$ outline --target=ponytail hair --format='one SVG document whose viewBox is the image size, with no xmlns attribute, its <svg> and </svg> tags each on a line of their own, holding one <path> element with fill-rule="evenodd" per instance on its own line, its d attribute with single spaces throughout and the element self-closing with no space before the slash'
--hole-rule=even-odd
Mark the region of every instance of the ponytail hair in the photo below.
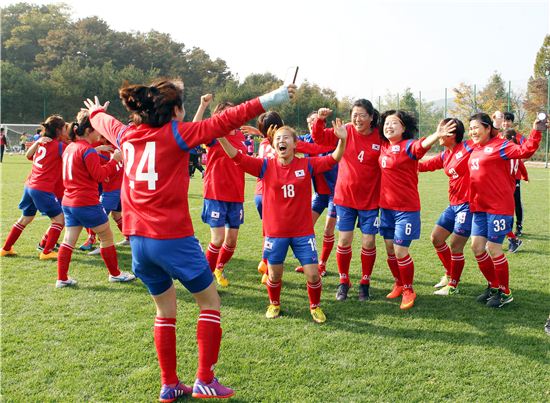
<svg viewBox="0 0 550 403">
<path fill-rule="evenodd" d="M 380 113 L 375 109 L 370 101 L 365 99 L 360 99 L 355 101 L 350 109 L 350 116 L 354 107 L 360 107 L 366 110 L 366 111 L 372 118 L 371 127 L 372 129 L 377 127 L 380 117 Z"/>
<path fill-rule="evenodd" d="M 175 107 L 183 109 L 183 82 L 178 79 L 173 80 L 165 79 L 157 79 L 150 86 L 125 84 L 119 91 L 119 97 L 126 108 L 131 114 L 131 119 L 135 125 L 143 124 L 147 124 L 153 127 L 160 127 L 172 120 Z"/>
<path fill-rule="evenodd" d="M 217 105 L 216 106 L 212 114 L 215 115 L 231 107 L 236 106 L 231 102 L 227 101 L 223 101 Z"/>
<path fill-rule="evenodd" d="M 90 119 L 89 112 L 86 110 L 81 110 L 78 114 L 75 121 L 71 123 L 69 130 L 69 137 L 71 141 L 75 141 L 78 139 L 75 137 L 84 137 L 86 134 L 86 129 L 94 130 L 91 124 Z"/>
<path fill-rule="evenodd" d="M 477 121 L 482 125 L 487 128 L 491 127 L 491 131 L 490 136 L 492 138 L 498 135 L 498 129 L 497 129 L 493 126 L 493 122 L 491 118 L 488 114 L 484 113 L 478 113 L 473 115 L 472 115 L 469 120 L 470 121 Z"/>
<path fill-rule="evenodd" d="M 58 130 L 64 129 L 65 123 L 63 118 L 59 115 L 52 115 L 47 118 L 45 122 L 41 123 L 40 134 L 45 137 L 48 137 L 55 140 L 58 136 Z"/>
</svg>

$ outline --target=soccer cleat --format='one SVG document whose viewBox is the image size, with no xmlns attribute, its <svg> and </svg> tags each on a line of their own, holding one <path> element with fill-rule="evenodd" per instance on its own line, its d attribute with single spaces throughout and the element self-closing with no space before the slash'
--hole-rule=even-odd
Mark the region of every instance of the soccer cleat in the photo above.
<svg viewBox="0 0 550 403">
<path fill-rule="evenodd" d="M 499 290 L 498 292 L 491 296 L 488 300 L 486 304 L 487 307 L 496 308 L 500 308 L 509 303 L 513 301 L 513 296 L 511 290 L 509 294 L 505 294 L 505 293 Z"/>
<path fill-rule="evenodd" d="M 401 310 L 406 310 L 412 308 L 414 305 L 416 297 L 416 293 L 411 289 L 407 289 L 403 291 L 402 301 L 400 307 Z"/>
<path fill-rule="evenodd" d="M 261 284 L 265 285 L 267 283 L 268 279 L 269 279 L 268 274 L 263 274 L 261 280 Z"/>
<path fill-rule="evenodd" d="M 213 378 L 212 382 L 208 384 L 204 383 L 197 378 L 195 382 L 192 391 L 192 397 L 197 398 L 227 398 L 231 397 L 235 394 L 233 390 L 227 387 L 220 384 L 217 378 Z"/>
<path fill-rule="evenodd" d="M 449 285 L 446 286 L 441 288 L 441 289 L 434 291 L 433 295 L 439 295 L 444 296 L 455 295 L 459 293 L 458 288 Z"/>
<path fill-rule="evenodd" d="M 370 299 L 370 295 L 369 291 L 370 285 L 368 284 L 359 284 L 359 291 L 358 300 L 361 301 L 367 301 Z"/>
<path fill-rule="evenodd" d="M 37 250 L 42 251 L 44 250 L 44 246 L 39 243 L 36 248 Z M 57 252 L 60 245 L 57 242 L 54 248 L 54 249 L 52 250 Z"/>
<path fill-rule="evenodd" d="M 41 260 L 57 260 L 58 254 L 57 252 L 53 251 L 49 252 L 51 253 L 46 254 L 42 252 L 40 253 L 39 258 Z"/>
<path fill-rule="evenodd" d="M 435 283 L 434 288 L 438 288 L 447 286 L 449 282 L 450 278 L 446 275 L 445 275 L 441 277 L 440 281 L 436 284 Z"/>
<path fill-rule="evenodd" d="M 394 283 L 394 285 L 392 291 L 386 295 L 386 298 L 390 299 L 394 299 L 397 298 L 402 295 L 403 291 L 403 286 L 398 285 Z"/>
<path fill-rule="evenodd" d="M 79 246 L 79 250 L 84 251 L 91 251 L 93 247 L 94 243 L 94 242 L 89 239 L 91 238 L 88 238 L 85 242 L 85 243 Z"/>
<path fill-rule="evenodd" d="M 266 263 L 262 260 L 261 260 L 258 265 L 258 267 L 257 269 L 260 274 L 266 274 L 268 268 Z"/>
<path fill-rule="evenodd" d="M 279 317 L 280 315 L 280 305 L 276 305 L 270 304 L 268 307 L 268 308 L 265 315 L 267 319 L 274 319 Z"/>
<path fill-rule="evenodd" d="M 216 279 L 218 285 L 225 288 L 226 287 L 228 287 L 229 283 L 229 281 L 225 276 L 223 269 L 215 269 L 214 271 L 214 275 Z"/>
<path fill-rule="evenodd" d="M 15 256 L 18 254 L 14 251 L 13 246 L 8 250 L 6 250 L 2 248 L 0 251 L 0 256 L 4 257 L 5 256 Z"/>
<path fill-rule="evenodd" d="M 350 287 L 349 283 L 340 283 L 337 289 L 336 298 L 337 301 L 343 301 L 347 299 L 348 292 Z"/>
<path fill-rule="evenodd" d="M 77 281 L 71 278 L 66 279 L 68 280 L 57 280 L 56 283 L 56 288 L 61 288 L 75 286 L 77 283 Z"/>
<path fill-rule="evenodd" d="M 298 266 L 295 268 L 295 272 L 299 273 L 303 273 L 304 271 L 303 267 L 302 266 Z"/>
<path fill-rule="evenodd" d="M 498 288 L 492 288 L 489 286 L 484 290 L 485 291 L 476 298 L 477 302 L 481 303 L 486 304 L 487 302 L 493 295 L 498 294 Z"/>
<path fill-rule="evenodd" d="M 119 272 L 121 273 L 117 276 L 109 275 L 109 282 L 129 282 L 135 280 L 135 275 L 131 273 L 127 272 Z"/>
<path fill-rule="evenodd" d="M 102 252 L 100 252 L 100 248 L 95 248 L 95 249 L 87 253 L 89 255 L 98 255 Z"/>
<path fill-rule="evenodd" d="M 130 241 L 127 239 L 125 239 L 115 244 L 118 246 L 128 246 L 130 245 Z"/>
<path fill-rule="evenodd" d="M 521 239 L 515 238 L 517 239 L 509 239 L 509 245 L 508 252 L 511 253 L 516 253 L 518 249 L 522 246 L 523 242 Z"/>
<path fill-rule="evenodd" d="M 516 231 L 515 233 L 516 237 L 521 237 L 523 234 L 522 229 L 522 225 L 520 224 L 519 223 L 516 227 Z"/>
<path fill-rule="evenodd" d="M 173 402 L 180 397 L 192 394 L 193 390 L 192 388 L 183 384 L 179 382 L 173 387 L 166 385 L 162 385 L 159 397 L 159 402 Z"/>
<path fill-rule="evenodd" d="M 319 263 L 319 267 L 318 270 L 319 274 L 321 277 L 325 277 L 327 274 L 326 265 L 322 263 Z"/>
<path fill-rule="evenodd" d="M 322 323 L 326 322 L 326 317 L 324 313 L 320 307 L 316 307 L 316 308 L 310 310 L 311 315 L 315 323 Z"/>
</svg>

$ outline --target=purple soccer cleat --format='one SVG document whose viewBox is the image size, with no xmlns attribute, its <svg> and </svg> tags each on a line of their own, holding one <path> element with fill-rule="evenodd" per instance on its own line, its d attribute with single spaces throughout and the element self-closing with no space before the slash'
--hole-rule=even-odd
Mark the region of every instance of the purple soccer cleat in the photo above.
<svg viewBox="0 0 550 403">
<path fill-rule="evenodd" d="M 208 384 L 204 383 L 197 378 L 194 384 L 192 393 L 192 397 L 197 398 L 228 398 L 234 396 L 234 391 L 230 388 L 224 386 L 220 384 L 217 378 L 213 378 L 212 382 Z"/>
<path fill-rule="evenodd" d="M 173 402 L 182 396 L 191 395 L 192 391 L 193 391 L 191 387 L 187 386 L 182 383 L 178 382 L 175 387 L 171 387 L 167 385 L 162 386 L 159 398 L 159 402 Z"/>
</svg>

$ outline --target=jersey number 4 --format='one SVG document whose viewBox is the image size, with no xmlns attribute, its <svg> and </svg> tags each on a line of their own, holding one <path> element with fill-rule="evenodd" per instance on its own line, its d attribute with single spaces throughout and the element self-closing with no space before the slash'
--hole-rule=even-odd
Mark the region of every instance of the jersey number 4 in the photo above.
<svg viewBox="0 0 550 403">
<path fill-rule="evenodd" d="M 135 159 L 135 147 L 130 143 L 127 142 L 123 144 L 124 157 L 126 163 L 125 170 L 129 180 L 129 186 L 133 189 L 135 185 L 135 181 L 142 181 L 147 182 L 148 190 L 156 190 L 156 183 L 158 180 L 158 174 L 155 170 L 155 160 L 156 142 L 147 142 L 141 156 L 135 171 L 135 175 L 131 174 Z M 146 171 L 143 170 L 147 167 Z"/>
</svg>

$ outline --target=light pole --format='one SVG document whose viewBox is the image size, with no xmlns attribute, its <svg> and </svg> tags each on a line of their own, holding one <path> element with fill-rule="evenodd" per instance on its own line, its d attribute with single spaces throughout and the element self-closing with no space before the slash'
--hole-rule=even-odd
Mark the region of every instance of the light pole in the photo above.
<svg viewBox="0 0 550 403">
<path fill-rule="evenodd" d="M 547 101 L 546 110 L 547 120 L 550 113 L 550 71 L 546 70 L 545 73 L 547 80 Z M 548 159 L 549 147 L 548 149 L 549 143 L 549 130 L 547 127 L 546 131 L 545 150 L 545 168 L 548 168 Z"/>
</svg>

